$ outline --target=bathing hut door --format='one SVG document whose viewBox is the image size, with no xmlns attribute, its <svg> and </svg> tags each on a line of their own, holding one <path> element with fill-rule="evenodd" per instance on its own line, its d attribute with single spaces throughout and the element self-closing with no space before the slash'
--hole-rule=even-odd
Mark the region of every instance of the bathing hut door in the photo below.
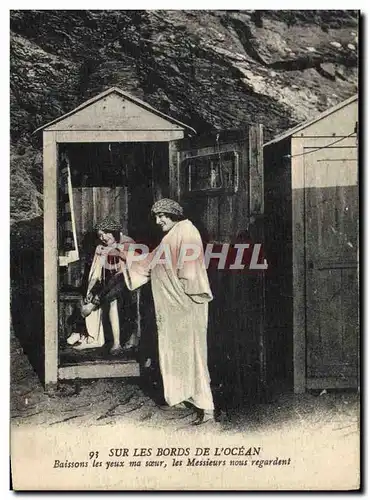
<svg viewBox="0 0 370 500">
<path fill-rule="evenodd" d="M 357 387 L 359 338 L 358 333 L 358 221 L 357 146 L 349 144 L 345 147 L 332 147 L 315 152 L 308 148 L 304 160 L 305 182 L 305 237 L 306 295 L 307 387 L 312 389 L 327 387 Z"/>
<path fill-rule="evenodd" d="M 215 252 L 220 251 L 223 243 L 263 243 L 262 219 L 263 207 L 262 126 L 255 126 L 246 131 L 224 131 L 208 136 L 181 140 L 170 143 L 170 192 L 173 197 L 179 199 L 184 206 L 189 217 L 200 231 L 204 244 L 213 242 Z M 260 393 L 265 384 L 265 361 L 263 327 L 263 314 L 264 296 L 262 271 L 218 269 L 216 262 L 207 268 L 214 299 L 210 304 L 208 336 L 209 367 L 214 390 L 228 406 L 241 404 L 243 398 Z"/>
</svg>

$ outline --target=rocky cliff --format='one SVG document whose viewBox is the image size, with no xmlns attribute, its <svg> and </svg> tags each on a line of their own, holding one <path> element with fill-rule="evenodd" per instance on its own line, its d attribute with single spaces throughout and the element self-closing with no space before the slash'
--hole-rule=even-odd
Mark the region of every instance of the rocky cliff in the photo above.
<svg viewBox="0 0 370 500">
<path fill-rule="evenodd" d="M 191 126 L 201 133 L 214 129 L 236 128 L 254 122 L 263 123 L 266 139 L 322 111 L 357 92 L 357 67 L 358 21 L 355 11 L 52 11 L 11 11 L 11 222 L 32 219 L 42 214 L 42 161 L 40 137 L 30 135 L 36 128 L 74 108 L 90 97 L 112 86 L 117 86 Z"/>
</svg>

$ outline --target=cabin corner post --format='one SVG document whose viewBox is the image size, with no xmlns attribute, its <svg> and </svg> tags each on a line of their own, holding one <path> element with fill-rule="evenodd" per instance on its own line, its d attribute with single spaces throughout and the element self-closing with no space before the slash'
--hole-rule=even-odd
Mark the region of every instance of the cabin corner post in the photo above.
<svg viewBox="0 0 370 500">
<path fill-rule="evenodd" d="M 263 124 L 257 124 L 249 127 L 249 209 L 250 215 L 262 215 L 264 212 L 264 176 L 263 153 Z"/>
<path fill-rule="evenodd" d="M 170 198 L 180 201 L 180 189 L 179 156 L 177 146 L 175 141 L 171 141 L 168 143 L 169 153 L 169 190 Z"/>
<path fill-rule="evenodd" d="M 57 194 L 58 190 L 57 175 L 58 170 L 57 159 L 57 146 L 55 133 L 45 131 L 43 134 L 43 171 L 44 175 L 43 196 L 44 238 L 44 347 L 45 351 L 44 356 L 44 364 L 45 368 L 44 379 L 45 389 L 50 389 L 57 383 L 58 373 L 58 265 L 57 220 Z"/>
<path fill-rule="evenodd" d="M 291 158 L 292 206 L 292 247 L 293 269 L 293 363 L 294 393 L 304 393 L 306 390 L 306 312 L 305 303 L 306 285 L 305 262 L 305 191 L 303 145 L 303 141 L 299 138 L 291 138 Z"/>
<path fill-rule="evenodd" d="M 250 125 L 248 134 L 249 154 L 249 170 L 248 174 L 249 182 L 249 212 L 250 222 L 255 217 L 256 235 L 258 242 L 264 246 L 265 233 L 264 226 L 264 171 L 263 148 L 263 124 Z M 259 299 L 260 301 L 259 314 L 260 321 L 258 335 L 259 360 L 260 370 L 260 388 L 262 397 L 267 397 L 269 388 L 267 377 L 266 354 L 265 308 L 265 273 L 261 271 L 259 277 Z"/>
</svg>

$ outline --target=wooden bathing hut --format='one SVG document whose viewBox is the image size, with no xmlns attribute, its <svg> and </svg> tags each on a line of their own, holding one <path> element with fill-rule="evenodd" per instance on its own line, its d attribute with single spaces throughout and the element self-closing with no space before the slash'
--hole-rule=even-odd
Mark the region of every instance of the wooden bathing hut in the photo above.
<svg viewBox="0 0 370 500">
<path fill-rule="evenodd" d="M 169 195 L 170 169 L 163 169 L 163 165 L 168 165 L 169 144 L 173 141 L 195 133 L 193 129 L 167 116 L 141 101 L 116 88 L 112 88 L 89 100 L 70 112 L 42 127 L 44 168 L 44 250 L 45 350 L 45 385 L 55 384 L 58 380 L 67 379 L 134 376 L 139 374 L 139 364 L 133 360 L 100 359 L 95 350 L 70 358 L 62 348 L 63 342 L 71 332 L 68 328 L 67 319 L 71 314 L 74 306 L 81 298 L 77 290 L 83 273 L 81 255 L 81 244 L 99 220 L 108 215 L 115 215 L 121 223 L 123 234 L 130 234 L 139 241 L 148 231 L 148 216 L 153 199 Z M 79 255 L 72 263 L 65 265 L 65 257 L 61 257 L 60 232 L 64 216 L 59 192 L 61 188 L 62 164 L 67 158 L 70 169 L 70 179 L 73 194 L 70 209 L 72 213 Z M 139 308 L 136 303 L 138 313 L 131 327 L 140 329 Z"/>
<path fill-rule="evenodd" d="M 265 337 L 267 357 L 267 377 L 282 387 L 293 388 L 296 393 L 312 390 L 357 388 L 359 383 L 359 273 L 358 134 L 358 97 L 355 95 L 311 120 L 286 131 L 264 145 L 265 219 L 265 249 L 269 264 L 265 289 Z"/>
</svg>

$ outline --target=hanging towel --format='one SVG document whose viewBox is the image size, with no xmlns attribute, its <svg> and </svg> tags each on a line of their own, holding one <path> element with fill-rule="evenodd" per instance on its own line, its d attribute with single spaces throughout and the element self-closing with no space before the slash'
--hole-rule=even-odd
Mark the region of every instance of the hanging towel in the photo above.
<svg viewBox="0 0 370 500">
<path fill-rule="evenodd" d="M 61 198 L 60 200 L 62 212 L 61 227 L 61 236 L 60 247 L 59 266 L 67 266 L 71 263 L 79 260 L 75 219 L 73 203 L 73 197 L 71 177 L 69 163 L 68 159 L 64 157 L 61 164 Z"/>
</svg>

